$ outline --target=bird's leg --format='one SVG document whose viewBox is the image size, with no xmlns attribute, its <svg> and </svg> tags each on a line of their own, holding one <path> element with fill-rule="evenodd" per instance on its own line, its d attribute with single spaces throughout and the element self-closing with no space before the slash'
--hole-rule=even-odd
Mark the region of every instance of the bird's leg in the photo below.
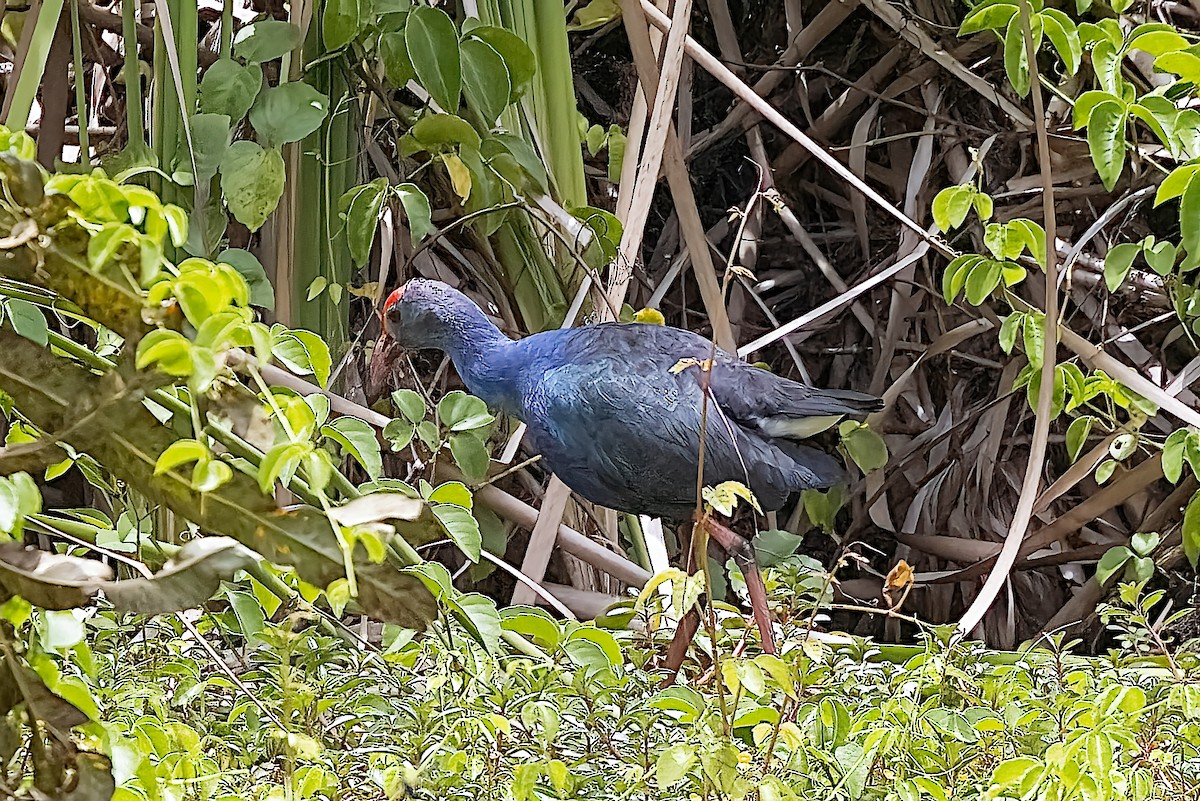
<svg viewBox="0 0 1200 801">
<path fill-rule="evenodd" d="M 759 631 L 764 652 L 774 655 L 776 651 L 765 584 L 751 543 L 740 535 L 722 524 L 706 516 L 700 524 L 705 525 L 710 536 L 731 556 L 742 572 L 750 599 L 752 613 Z"/>
<path fill-rule="evenodd" d="M 677 674 L 686 656 L 688 648 L 699 628 L 700 618 L 698 606 L 694 606 L 681 617 L 667 653 L 664 666 L 668 672 L 661 685 L 665 688 L 673 684 Z M 692 540 L 693 522 L 687 521 L 679 526 L 677 532 L 681 549 L 686 554 L 684 571 L 690 576 L 694 570 L 696 563 L 695 549 Z"/>
</svg>

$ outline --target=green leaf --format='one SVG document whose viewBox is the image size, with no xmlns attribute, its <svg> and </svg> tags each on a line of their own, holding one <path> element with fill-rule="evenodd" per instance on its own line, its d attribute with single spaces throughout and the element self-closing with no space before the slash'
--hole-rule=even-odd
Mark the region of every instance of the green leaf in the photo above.
<svg viewBox="0 0 1200 801">
<path fill-rule="evenodd" d="M 1046 265 L 1046 239 L 1045 230 L 1037 223 L 1024 218 L 1017 218 L 1006 224 L 1010 231 L 1010 236 L 1020 243 L 1021 248 L 1012 258 L 1018 257 L 1026 248 L 1039 266 L 1044 270 Z"/>
<path fill-rule="evenodd" d="M 258 230 L 274 210 L 283 194 L 284 182 L 284 162 L 278 150 L 263 148 L 253 141 L 241 140 L 232 144 L 227 151 L 220 168 L 222 189 L 228 206 L 235 218 L 253 232 Z"/>
<path fill-rule="evenodd" d="M 99 272 L 109 267 L 126 244 L 136 244 L 142 236 L 131 226 L 125 223 L 109 222 L 104 224 L 100 230 L 92 235 L 87 244 L 88 265 L 91 270 Z M 129 251 L 123 251 L 127 255 Z"/>
<path fill-rule="evenodd" d="M 408 53 L 417 77 L 432 99 L 446 112 L 453 114 L 458 108 L 462 82 L 459 45 L 454 23 L 446 13 L 436 8 L 420 5 L 413 8 L 409 14 L 405 30 L 405 37 Z"/>
<path fill-rule="evenodd" d="M 1118 464 L 1115 460 L 1105 460 L 1098 465 L 1095 472 L 1095 477 L 1098 484 L 1103 484 L 1107 482 L 1114 472 Z"/>
<path fill-rule="evenodd" d="M 1065 14 L 1057 9 L 1047 8 L 1038 15 L 1044 27 L 1046 36 L 1062 59 L 1067 73 L 1073 76 L 1078 70 L 1082 56 L 1082 48 L 1076 24 Z"/>
<path fill-rule="evenodd" d="M 1023 347 L 1030 364 L 1036 369 L 1040 369 L 1044 359 L 1044 332 L 1043 327 L 1045 315 L 1039 312 L 1026 314 L 1022 327 Z"/>
<path fill-rule="evenodd" d="M 339 201 L 339 209 L 345 220 L 347 241 L 352 257 L 357 265 L 363 265 L 368 261 L 375 236 L 388 185 L 387 179 L 381 177 L 367 184 L 354 187 L 343 194 Z"/>
<path fill-rule="evenodd" d="M 984 257 L 974 254 L 964 254 L 953 259 L 944 272 L 942 284 L 943 296 L 948 305 L 953 303 L 963 288 L 967 276 L 973 267 L 983 261 Z"/>
<path fill-rule="evenodd" d="M 381 449 L 374 428 L 364 421 L 348 416 L 342 416 L 332 421 L 321 429 L 321 434 L 335 441 L 364 468 L 370 479 L 376 479 L 382 474 L 382 464 Z"/>
<path fill-rule="evenodd" d="M 515 102 L 528 88 L 536 71 L 536 62 L 535 55 L 525 41 L 513 33 L 503 28 L 490 26 L 480 26 L 470 29 L 469 36 L 479 39 L 492 47 L 503 58 L 510 81 L 510 91 L 509 102 Z"/>
<path fill-rule="evenodd" d="M 370 0 L 327 0 L 324 10 L 322 31 L 324 36 L 324 44 L 327 51 L 339 50 L 351 42 L 371 20 L 372 12 Z"/>
<path fill-rule="evenodd" d="M 470 123 L 458 116 L 448 113 L 425 114 L 413 127 L 410 133 L 411 138 L 424 149 L 433 152 L 452 151 L 463 147 L 478 150 L 481 144 L 480 135 Z"/>
<path fill-rule="evenodd" d="M 1121 74 L 1123 58 L 1119 50 L 1119 45 L 1108 41 L 1100 41 L 1092 47 L 1092 62 L 1093 70 L 1102 89 L 1118 97 L 1124 97 L 1127 86 Z"/>
<path fill-rule="evenodd" d="M 1169 435 L 1164 444 L 1161 459 L 1164 476 L 1173 484 L 1177 484 L 1181 477 L 1185 458 L 1185 449 L 1192 430 L 1186 428 L 1182 428 L 1174 431 Z"/>
<path fill-rule="evenodd" d="M 440 423 L 452 432 L 460 432 L 482 428 L 491 424 L 495 419 L 489 412 L 485 403 L 481 399 L 457 390 L 447 394 L 438 404 L 437 410 Z"/>
<path fill-rule="evenodd" d="M 258 480 L 261 491 L 265 494 L 269 494 L 278 479 L 286 486 L 298 470 L 301 462 L 312 450 L 312 444 L 308 442 L 285 442 L 274 447 L 264 455 L 258 469 Z"/>
<path fill-rule="evenodd" d="M 260 93 L 249 113 L 250 122 L 269 147 L 277 147 L 286 143 L 299 141 L 319 129 L 329 113 L 328 97 L 303 81 L 289 81 L 277 87 L 267 89 Z"/>
<path fill-rule="evenodd" d="M 1182 195 L 1191 184 L 1198 171 L 1200 171 L 1200 163 L 1189 163 L 1180 166 L 1171 171 L 1158 187 L 1154 203 L 1156 207 L 1166 201 Z"/>
<path fill-rule="evenodd" d="M 206 184 L 216 175 L 230 143 L 231 129 L 231 117 L 225 114 L 211 114 L 201 113 L 192 115 L 190 122 L 192 131 L 193 155 L 195 162 L 195 171 L 194 180 L 196 184 Z"/>
<path fill-rule="evenodd" d="M 1012 15 L 1009 21 L 1004 39 L 1004 61 L 1006 74 L 1015 91 L 1021 98 L 1028 94 L 1030 87 L 1029 65 L 1025 45 L 1021 15 Z M 1031 21 L 1033 44 L 1033 51 L 1036 53 L 1040 46 L 1042 35 L 1041 16 L 1034 14 Z"/>
<path fill-rule="evenodd" d="M 455 504 L 433 504 L 432 512 L 445 529 L 449 537 L 471 562 L 479 562 L 482 545 L 482 538 L 477 522 L 469 510 Z"/>
<path fill-rule="evenodd" d="M 959 36 L 963 37 L 986 30 L 1002 30 L 1006 29 L 1010 21 L 1018 12 L 1018 7 L 1013 4 L 1002 2 L 986 2 L 978 5 L 966 15 L 959 30 Z"/>
<path fill-rule="evenodd" d="M 593 244 L 589 244 L 589 252 L 595 243 L 599 245 L 600 265 L 608 264 L 617 254 L 623 233 L 623 227 L 619 219 L 610 212 L 593 207 L 579 207 L 571 209 L 571 215 L 583 222 L 597 236 Z"/>
<path fill-rule="evenodd" d="M 1142 250 L 1140 243 L 1130 243 L 1126 242 L 1114 246 L 1105 257 L 1104 273 L 1106 285 L 1110 292 L 1115 292 L 1121 286 L 1128 274 L 1136 257 Z"/>
<path fill-rule="evenodd" d="M 245 249 L 236 248 L 223 250 L 216 258 L 217 263 L 229 264 L 245 279 L 250 291 L 250 303 L 273 311 L 275 304 L 275 297 L 273 287 L 266 275 L 264 267 L 255 255 Z"/>
<path fill-rule="evenodd" d="M 1179 154 L 1179 139 L 1176 133 L 1177 121 L 1179 117 L 1179 109 L 1166 97 L 1147 95 L 1129 107 L 1129 114 L 1145 122 L 1162 144 L 1173 154 Z"/>
<path fill-rule="evenodd" d="M 972 184 L 963 184 L 944 189 L 937 194 L 932 205 L 932 215 L 935 222 L 941 230 L 948 232 L 962 225 L 973 204 L 977 191 Z"/>
<path fill-rule="evenodd" d="M 498 653 L 501 635 L 500 617 L 494 601 L 479 593 L 466 593 L 455 599 L 451 606 L 461 613 L 455 615 L 490 653 Z"/>
<path fill-rule="evenodd" d="M 473 509 L 473 497 L 470 489 L 460 481 L 448 481 L 428 491 L 427 500 L 432 503 L 449 503 L 468 509 Z"/>
<path fill-rule="evenodd" d="M 509 103 L 511 88 L 511 82 L 505 61 L 492 46 L 480 40 L 471 38 L 461 42 L 461 55 L 462 85 L 468 106 L 478 112 L 487 129 L 494 127 L 500 114 Z"/>
<path fill-rule="evenodd" d="M 490 463 L 490 456 L 485 443 L 472 433 L 459 433 L 450 435 L 448 443 L 453 459 L 469 480 L 480 481 L 487 477 L 488 470 Z"/>
<path fill-rule="evenodd" d="M 796 553 L 803 541 L 803 537 L 784 530 L 774 529 L 760 532 L 753 540 L 757 563 L 764 568 L 772 566 L 791 556 Z"/>
<path fill-rule="evenodd" d="M 1022 329 L 1024 319 L 1026 312 L 1015 312 L 1004 319 L 999 332 L 999 343 L 1003 351 L 1007 354 L 1011 354 L 1015 344 L 1017 335 Z"/>
<path fill-rule="evenodd" d="M 44 347 L 48 344 L 48 326 L 42 310 L 37 306 L 25 300 L 12 298 L 5 303 L 9 320 L 16 333 L 33 342 Z"/>
<path fill-rule="evenodd" d="M 155 463 L 154 474 L 159 475 L 185 464 L 210 458 L 210 451 L 205 444 L 195 439 L 183 439 L 175 442 L 162 452 Z"/>
<path fill-rule="evenodd" d="M 392 393 L 391 398 L 396 407 L 404 418 L 415 425 L 423 420 L 427 414 L 424 400 L 420 394 L 412 390 L 406 389 L 401 389 Z"/>
<path fill-rule="evenodd" d="M 982 259 L 971 268 L 965 279 L 966 300 L 972 305 L 977 306 L 982 304 L 998 286 L 1000 282 L 1004 263 L 991 259 Z"/>
<path fill-rule="evenodd" d="M 1126 50 L 1140 50 L 1156 57 L 1160 56 L 1166 53 L 1188 49 L 1191 43 L 1171 26 L 1150 24 L 1148 25 L 1139 25 L 1130 35 Z"/>
<path fill-rule="evenodd" d="M 1134 534 L 1131 538 L 1130 546 L 1132 551 L 1139 556 L 1146 557 L 1150 556 L 1160 543 L 1161 539 L 1160 535 L 1155 532 L 1139 532 Z"/>
<path fill-rule="evenodd" d="M 1009 759 L 997 766 L 992 775 L 992 784 L 1002 789 L 1020 785 L 1024 785 L 1026 778 L 1033 774 L 1040 776 L 1043 769 L 1040 761 L 1029 757 L 1020 757 Z"/>
<path fill-rule="evenodd" d="M 1126 110 L 1123 104 L 1112 101 L 1103 101 L 1093 108 L 1088 119 L 1087 134 L 1088 143 L 1093 162 L 1106 190 L 1112 190 L 1123 169 L 1127 144 L 1125 137 Z"/>
<path fill-rule="evenodd" d="M 1183 193 L 1180 205 L 1180 217 L 1181 245 L 1186 250 L 1190 257 L 1200 253 L 1200 181 L 1191 181 Z"/>
<path fill-rule="evenodd" d="M 205 72 L 199 86 L 199 108 L 204 114 L 225 115 L 233 122 L 240 121 L 249 111 L 263 84 L 263 71 L 256 63 L 244 66 L 231 59 L 222 58 L 212 64 Z"/>
<path fill-rule="evenodd" d="M 659 789 L 664 790 L 673 786 L 683 779 L 697 762 L 695 746 L 688 744 L 679 744 L 665 747 L 659 755 L 655 765 L 655 779 Z"/>
<path fill-rule="evenodd" d="M 1200 80 L 1200 56 L 1192 52 L 1184 51 L 1176 51 L 1160 55 L 1155 60 L 1154 65 L 1157 69 L 1179 75 L 1184 81 L 1195 83 Z"/>
<path fill-rule="evenodd" d="M 1077 129 L 1085 127 L 1088 123 L 1091 113 L 1098 104 L 1105 102 L 1111 102 L 1122 103 L 1121 99 L 1106 91 L 1092 90 L 1083 93 L 1075 100 L 1073 108 L 1073 127 Z"/>
<path fill-rule="evenodd" d="M 317 334 L 301 329 L 290 330 L 278 325 L 271 330 L 274 340 L 273 354 L 289 369 L 298 374 L 313 374 L 319 384 L 324 387 L 328 380 L 332 366 L 331 356 L 327 345 Z"/>
<path fill-rule="evenodd" d="M 251 24 L 238 31 L 234 39 L 233 53 L 237 57 L 251 64 L 258 64 L 279 58 L 299 47 L 303 40 L 303 36 L 299 28 L 292 23 L 276 20 L 263 20 Z"/>
<path fill-rule="evenodd" d="M 513 631 L 534 641 L 546 648 L 557 649 L 562 639 L 560 624 L 547 612 L 541 608 L 521 606 L 512 606 L 501 610 L 501 625 L 504 630 Z"/>
<path fill-rule="evenodd" d="M 416 425 L 404 419 L 393 419 L 384 427 L 383 434 L 393 452 L 399 452 L 410 444 L 416 432 Z"/>
<path fill-rule="evenodd" d="M 847 434 L 843 434 L 842 441 L 851 457 L 864 473 L 883 468 L 887 463 L 889 456 L 886 444 L 882 437 L 865 424 L 855 423 L 855 427 Z"/>
<path fill-rule="evenodd" d="M 1193 495 L 1186 508 L 1183 519 L 1182 534 L 1184 552 L 1193 568 L 1197 568 L 1197 562 L 1200 555 L 1200 491 Z"/>
<path fill-rule="evenodd" d="M 432 221 L 432 213 L 429 200 L 419 187 L 411 183 L 403 183 L 396 187 L 396 192 L 399 197 L 408 221 L 410 236 L 413 247 L 417 246 L 424 238 L 435 231 Z"/>
<path fill-rule="evenodd" d="M 1172 272 L 1178 255 L 1178 251 L 1175 245 L 1167 240 L 1152 245 L 1144 246 L 1142 252 L 1145 259 L 1154 272 L 1160 276 L 1165 276 Z"/>
<path fill-rule="evenodd" d="M 141 339 L 138 344 L 136 364 L 137 369 L 144 369 L 152 365 L 168 375 L 177 376 L 186 376 L 192 373 L 192 361 L 191 357 L 192 343 L 178 332 L 160 329 L 151 332 Z"/>
<path fill-rule="evenodd" d="M 206 458 L 195 463 L 191 478 L 191 487 L 201 493 L 210 493 L 232 480 L 232 468 L 219 458 Z"/>
<path fill-rule="evenodd" d="M 1129 560 L 1133 558 L 1133 553 L 1127 548 L 1123 546 L 1106 549 L 1096 566 L 1096 581 L 1101 587 L 1109 583 L 1109 579 L 1116 576 L 1117 572 L 1122 570 Z"/>
<path fill-rule="evenodd" d="M 390 84 L 396 88 L 404 88 L 416 75 L 405 42 L 405 34 L 401 31 L 390 31 L 382 34 L 379 41 L 378 54 L 384 68 L 384 74 Z"/>
<path fill-rule="evenodd" d="M 1077 418 L 1069 425 L 1066 434 L 1066 442 L 1069 458 L 1072 463 L 1078 459 L 1086 443 L 1096 418 L 1086 415 Z"/>
</svg>

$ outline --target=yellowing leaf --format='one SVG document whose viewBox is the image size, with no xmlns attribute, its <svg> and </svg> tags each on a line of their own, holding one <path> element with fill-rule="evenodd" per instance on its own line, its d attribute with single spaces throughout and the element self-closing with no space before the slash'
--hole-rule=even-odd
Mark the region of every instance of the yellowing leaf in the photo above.
<svg viewBox="0 0 1200 801">
<path fill-rule="evenodd" d="M 465 201 L 470 195 L 472 184 L 470 172 L 462 160 L 456 154 L 445 154 L 442 158 L 451 182 L 453 190 L 458 197 Z"/>
</svg>

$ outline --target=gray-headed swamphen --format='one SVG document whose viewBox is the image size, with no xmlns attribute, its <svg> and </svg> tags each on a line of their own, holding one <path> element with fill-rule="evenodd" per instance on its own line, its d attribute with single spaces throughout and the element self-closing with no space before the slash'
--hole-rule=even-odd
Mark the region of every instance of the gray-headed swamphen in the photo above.
<svg viewBox="0 0 1200 801">
<path fill-rule="evenodd" d="M 608 323 L 547 331 L 514 341 L 501 332 L 467 296 L 443 283 L 413 278 L 386 299 L 382 317 L 386 331 L 402 348 L 436 348 L 448 354 L 467 388 L 494 409 L 516 417 L 527 425 L 526 443 L 569 488 L 591 502 L 620 511 L 678 521 L 689 519 L 696 505 L 696 482 L 703 399 L 701 366 L 712 354 L 711 342 L 696 334 L 672 327 L 637 323 Z M 844 416 L 860 416 L 882 407 L 879 398 L 852 391 L 818 389 L 774 375 L 718 350 L 710 370 L 703 482 L 711 486 L 729 480 L 740 481 L 753 491 L 765 511 L 777 510 L 798 490 L 829 487 L 843 479 L 841 466 L 827 454 L 795 442 L 831 426 Z"/>
</svg>

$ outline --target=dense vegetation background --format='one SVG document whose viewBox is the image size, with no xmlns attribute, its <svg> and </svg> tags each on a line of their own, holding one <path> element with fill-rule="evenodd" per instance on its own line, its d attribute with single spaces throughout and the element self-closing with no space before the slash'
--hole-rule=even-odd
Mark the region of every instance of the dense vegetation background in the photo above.
<svg viewBox="0 0 1200 801">
<path fill-rule="evenodd" d="M 0 471 L 0 796 L 45 799 L 652 799 L 1133 799 L 1197 797 L 1200 781 L 1200 683 L 1195 654 L 1195 562 L 1200 549 L 1200 414 L 1191 386 L 1200 369 L 1200 109 L 1200 8 L 1188 2 L 784 0 L 780 3 L 499 0 L 433 6 L 410 0 L 34 1 L 0 3 L 0 49 L 6 62 L 0 140 L 0 387 L 6 433 Z M 610 318 L 689 327 L 783 375 L 882 394 L 886 409 L 826 436 L 856 472 L 851 486 L 805 496 L 774 519 L 756 520 L 733 487 L 708 488 L 708 512 L 756 539 L 781 645 L 768 654 L 745 616 L 742 574 L 708 552 L 693 571 L 674 531 L 577 503 L 518 448 L 521 431 L 464 392 L 440 355 L 405 353 L 381 336 L 376 310 L 389 289 L 418 274 L 463 288 L 512 335 Z M 679 617 L 701 604 L 700 634 L 670 647 Z"/>
</svg>

